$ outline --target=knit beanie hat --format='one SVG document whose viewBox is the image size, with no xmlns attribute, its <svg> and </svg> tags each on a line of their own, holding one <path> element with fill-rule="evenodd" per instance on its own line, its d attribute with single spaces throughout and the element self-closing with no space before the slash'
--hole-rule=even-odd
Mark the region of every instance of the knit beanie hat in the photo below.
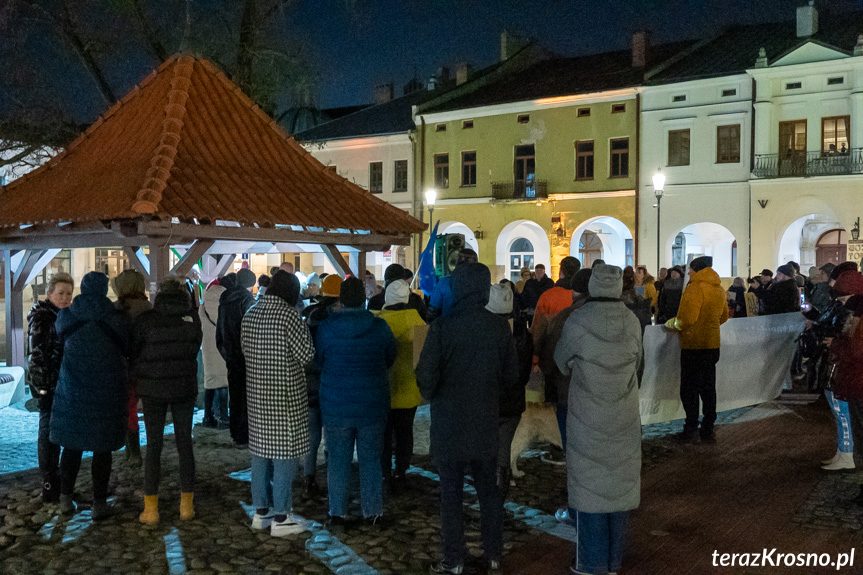
<svg viewBox="0 0 863 575">
<path fill-rule="evenodd" d="M 362 308 L 366 300 L 366 292 L 364 282 L 354 276 L 345 279 L 341 284 L 339 297 L 343 307 L 350 308 Z"/>
<path fill-rule="evenodd" d="M 695 272 L 697 272 L 709 267 L 712 267 L 713 263 L 713 258 L 710 256 L 702 256 L 692 260 L 690 263 L 690 269 Z"/>
<path fill-rule="evenodd" d="M 86 274 L 83 278 L 81 284 L 81 295 L 94 295 L 107 296 L 109 283 L 108 276 L 100 272 L 93 271 Z"/>
<path fill-rule="evenodd" d="M 856 271 L 847 271 L 840 275 L 833 287 L 833 291 L 835 296 L 858 295 L 863 295 L 863 274 Z"/>
<path fill-rule="evenodd" d="M 623 285 L 623 270 L 616 266 L 602 265 L 592 267 L 592 274 L 589 280 L 589 292 L 592 298 L 609 298 L 616 299 L 621 297 Z"/>
<path fill-rule="evenodd" d="M 114 278 L 112 282 L 112 287 L 115 294 L 118 298 L 122 298 L 132 296 L 145 296 L 146 281 L 143 275 L 135 270 L 129 269 L 124 271 Z"/>
<path fill-rule="evenodd" d="M 339 297 L 342 282 L 342 278 L 335 274 L 330 274 L 323 280 L 321 288 L 321 294 L 326 297 Z"/>
<path fill-rule="evenodd" d="M 829 279 L 836 266 L 833 263 L 829 262 L 820 267 L 821 271 L 825 273 L 828 278 Z"/>
<path fill-rule="evenodd" d="M 269 285 L 266 291 L 266 295 L 279 297 L 285 301 L 289 306 L 296 306 L 299 298 L 300 290 L 300 286 L 299 279 L 293 274 L 280 269 L 272 277 Z"/>
<path fill-rule="evenodd" d="M 513 310 L 513 293 L 508 284 L 502 284 L 498 283 L 490 286 L 490 292 L 489 303 L 484 307 L 489 311 L 496 314 L 510 314 Z"/>
<path fill-rule="evenodd" d="M 398 279 L 393 281 L 392 281 L 386 289 L 385 296 L 385 306 L 388 306 L 408 303 L 410 295 L 410 289 L 406 281 L 402 279 Z"/>
<path fill-rule="evenodd" d="M 589 284 L 592 274 L 592 270 L 588 268 L 579 270 L 574 276 L 572 283 L 572 290 L 580 294 L 589 295 Z"/>
<path fill-rule="evenodd" d="M 320 288 L 322 285 L 322 281 L 317 273 L 314 272 L 307 277 L 306 285 L 312 285 L 312 284 L 316 285 Z"/>
<path fill-rule="evenodd" d="M 784 264 L 777 268 L 777 273 L 780 273 L 792 279 L 795 275 L 794 268 L 788 264 Z"/>
<path fill-rule="evenodd" d="M 404 280 L 404 267 L 399 264 L 391 264 L 385 269 L 384 274 L 384 284 L 387 285 L 396 280 Z"/>
<path fill-rule="evenodd" d="M 559 276 L 567 278 L 571 278 L 581 269 L 581 262 L 577 259 L 571 256 L 569 256 L 562 259 L 560 265 Z"/>
<path fill-rule="evenodd" d="M 848 271 L 857 271 L 858 269 L 857 263 L 852 261 L 847 261 L 837 265 L 830 274 L 830 280 L 837 280 L 844 273 Z"/>
<path fill-rule="evenodd" d="M 257 278 L 253 272 L 247 268 L 243 268 L 237 272 L 237 280 L 239 286 L 245 289 L 254 286 L 256 283 Z"/>
</svg>

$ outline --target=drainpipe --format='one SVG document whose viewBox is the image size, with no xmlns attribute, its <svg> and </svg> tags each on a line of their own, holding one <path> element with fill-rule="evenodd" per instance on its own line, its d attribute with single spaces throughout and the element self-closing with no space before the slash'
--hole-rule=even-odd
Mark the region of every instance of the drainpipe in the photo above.
<svg viewBox="0 0 863 575">
<path fill-rule="evenodd" d="M 423 116 L 420 116 L 419 145 L 419 190 L 415 190 L 414 199 L 415 203 L 420 206 L 420 221 L 425 221 L 424 208 L 422 200 L 425 188 L 424 184 L 425 168 L 425 120 Z M 415 263 L 414 265 L 418 267 L 420 256 L 424 248 L 424 233 L 420 231 L 419 238 L 419 242 L 415 250 Z M 429 224 L 429 233 L 431 233 L 431 224 Z M 414 273 L 418 273 L 418 268 Z"/>
<path fill-rule="evenodd" d="M 639 254 L 639 248 L 640 244 L 639 237 L 640 194 L 640 167 L 641 163 L 640 140 L 640 93 L 636 92 L 636 129 L 635 133 L 636 147 L 636 167 L 635 172 L 636 176 L 635 185 L 635 206 L 634 219 L 635 217 L 634 228 L 635 228 L 633 253 L 634 259 L 634 264 L 638 265 L 640 261 Z M 658 277 L 659 262 L 657 262 L 656 272 Z"/>
<path fill-rule="evenodd" d="M 748 228 L 748 274 L 747 278 L 752 277 L 752 260 L 752 207 L 751 178 L 751 174 L 754 167 L 755 149 L 755 135 L 756 117 L 755 119 L 756 110 L 754 106 L 756 99 L 756 80 L 752 77 L 752 98 L 751 105 L 752 113 L 750 147 L 750 175 L 747 179 L 749 205 Z"/>
</svg>

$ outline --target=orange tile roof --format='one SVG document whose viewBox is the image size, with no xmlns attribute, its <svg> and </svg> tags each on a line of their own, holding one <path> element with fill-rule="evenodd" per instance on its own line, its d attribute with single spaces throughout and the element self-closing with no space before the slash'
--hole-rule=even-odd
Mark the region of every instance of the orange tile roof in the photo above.
<svg viewBox="0 0 863 575">
<path fill-rule="evenodd" d="M 217 220 L 237 221 L 247 226 L 271 227 L 275 224 L 368 231 L 375 234 L 404 235 L 424 230 L 426 225 L 323 166 L 289 136 L 210 62 L 185 55 L 169 59 L 91 126 L 63 152 L 38 169 L 0 189 L 0 229 L 21 225 L 130 219 L 151 214 L 160 219 L 213 224 Z"/>
</svg>

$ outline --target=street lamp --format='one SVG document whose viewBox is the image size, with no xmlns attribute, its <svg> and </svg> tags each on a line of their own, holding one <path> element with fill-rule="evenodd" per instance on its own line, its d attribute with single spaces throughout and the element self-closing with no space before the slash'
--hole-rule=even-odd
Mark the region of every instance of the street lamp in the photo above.
<svg viewBox="0 0 863 575">
<path fill-rule="evenodd" d="M 652 178 L 654 193 L 657 200 L 657 269 L 657 274 L 661 264 L 661 250 L 660 243 L 661 239 L 660 230 L 661 221 L 660 217 L 661 211 L 661 199 L 663 195 L 666 177 L 659 168 Z"/>
<path fill-rule="evenodd" d="M 437 195 L 437 191 L 434 189 L 428 189 L 425 193 L 426 204 L 429 210 L 429 221 L 431 227 L 433 224 L 433 213 Z"/>
</svg>

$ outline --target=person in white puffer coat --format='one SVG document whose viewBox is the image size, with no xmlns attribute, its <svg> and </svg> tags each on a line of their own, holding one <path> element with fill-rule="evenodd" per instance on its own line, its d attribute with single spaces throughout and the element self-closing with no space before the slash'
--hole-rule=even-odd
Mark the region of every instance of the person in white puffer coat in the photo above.
<svg viewBox="0 0 863 575">
<path fill-rule="evenodd" d="M 229 424 L 228 411 L 228 392 L 227 369 L 225 361 L 216 347 L 216 327 L 218 319 L 219 300 L 221 295 L 225 290 L 223 286 L 213 283 L 205 291 L 203 304 L 199 308 L 199 314 L 203 331 L 202 351 L 205 393 L 204 400 L 205 408 L 204 427 L 227 429 Z"/>
</svg>

